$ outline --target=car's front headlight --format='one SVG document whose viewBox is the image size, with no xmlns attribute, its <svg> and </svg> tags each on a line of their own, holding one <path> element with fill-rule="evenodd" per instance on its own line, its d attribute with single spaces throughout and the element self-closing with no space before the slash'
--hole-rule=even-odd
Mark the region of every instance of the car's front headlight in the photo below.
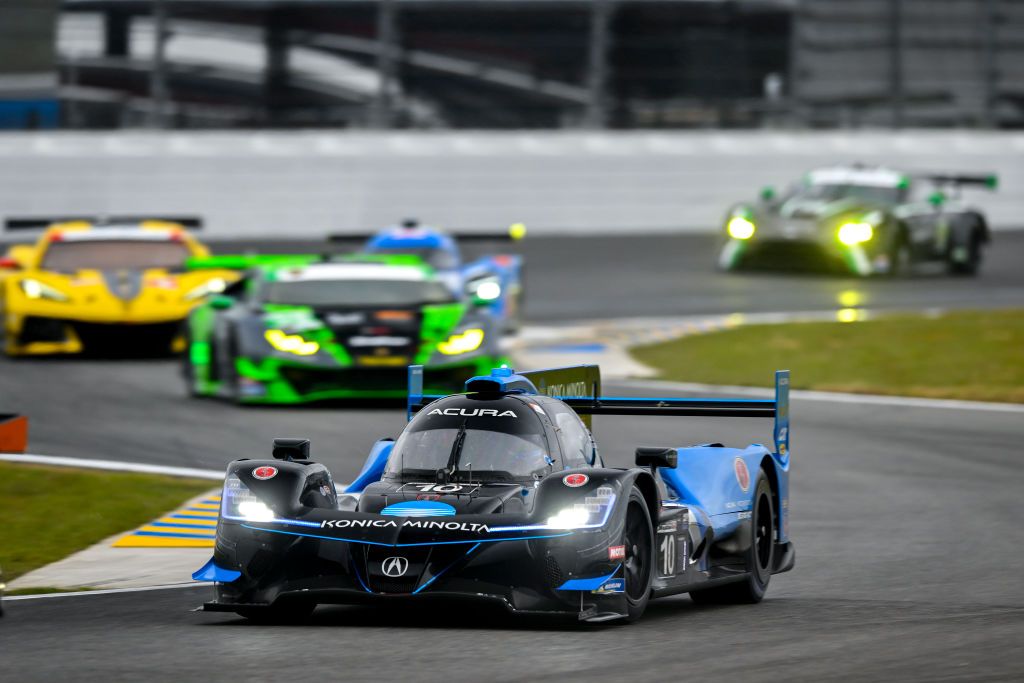
<svg viewBox="0 0 1024 683">
<path fill-rule="evenodd" d="M 27 298 L 36 300 L 43 299 L 60 302 L 64 302 L 68 301 L 70 297 L 57 289 L 47 284 L 32 278 L 26 278 L 20 281 L 21 289 Z"/>
<path fill-rule="evenodd" d="M 613 488 L 608 486 L 601 486 L 594 491 L 592 495 L 585 497 L 583 501 L 561 510 L 547 520 L 547 527 L 553 529 L 561 529 L 570 530 L 602 527 L 607 521 L 613 507 L 616 496 Z"/>
<path fill-rule="evenodd" d="M 189 301 L 193 301 L 207 296 L 211 294 L 218 294 L 223 292 L 227 286 L 227 282 L 224 278 L 215 277 L 194 288 L 184 295 L 184 300 Z"/>
<path fill-rule="evenodd" d="M 225 480 L 222 495 L 221 514 L 223 518 L 234 521 L 261 522 L 272 521 L 275 517 L 274 511 L 255 495 L 251 491 L 239 478 L 236 474 L 232 473 Z"/>
<path fill-rule="evenodd" d="M 756 230 L 755 224 L 746 217 L 737 215 L 730 218 L 727 224 L 727 231 L 730 237 L 737 240 L 746 240 L 751 238 L 754 234 Z"/>
<path fill-rule="evenodd" d="M 470 328 L 460 332 L 453 334 L 446 340 L 439 343 L 437 347 L 439 352 L 445 355 L 456 355 L 468 353 L 477 350 L 481 345 L 484 339 L 485 334 L 483 330 L 479 328 Z"/>
<path fill-rule="evenodd" d="M 849 222 L 840 226 L 837 235 L 839 241 L 844 245 L 851 246 L 863 243 L 872 239 L 874 232 L 873 226 L 867 222 Z"/>
<path fill-rule="evenodd" d="M 265 331 L 264 336 L 267 342 L 276 350 L 301 356 L 308 356 L 316 354 L 320 350 L 320 345 L 315 341 L 307 340 L 299 334 L 289 334 L 280 329 L 270 329 Z"/>
<path fill-rule="evenodd" d="M 468 282 L 467 289 L 471 297 L 480 303 L 485 303 L 497 300 L 501 297 L 502 289 L 499 279 L 493 276 L 487 276 Z"/>
</svg>

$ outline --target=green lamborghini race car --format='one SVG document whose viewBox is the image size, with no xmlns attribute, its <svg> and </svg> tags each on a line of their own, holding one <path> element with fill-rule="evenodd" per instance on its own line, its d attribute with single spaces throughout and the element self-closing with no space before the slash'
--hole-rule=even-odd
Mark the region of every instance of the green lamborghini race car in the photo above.
<svg viewBox="0 0 1024 683">
<path fill-rule="evenodd" d="M 458 387 L 468 378 L 507 362 L 501 351 L 501 324 L 485 306 L 455 296 L 450 287 L 419 259 L 407 256 L 361 257 L 328 261 L 320 257 L 257 256 L 253 257 L 216 257 L 190 263 L 190 268 L 247 267 L 246 276 L 193 310 L 187 321 L 187 351 L 182 362 L 188 390 L 192 396 L 218 396 L 242 403 L 279 404 L 355 398 L 404 398 L 407 365 L 424 364 L 426 385 L 440 394 Z"/>
</svg>

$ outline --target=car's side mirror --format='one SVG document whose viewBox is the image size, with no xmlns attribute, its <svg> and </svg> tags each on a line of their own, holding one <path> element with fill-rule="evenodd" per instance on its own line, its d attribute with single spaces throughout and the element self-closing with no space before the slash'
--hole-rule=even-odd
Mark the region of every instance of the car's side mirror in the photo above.
<svg viewBox="0 0 1024 683">
<path fill-rule="evenodd" d="M 941 206 L 945 203 L 947 198 L 944 192 L 940 191 L 935 191 L 929 195 L 927 199 L 928 203 L 937 208 Z"/>
<path fill-rule="evenodd" d="M 235 299 L 232 297 L 224 295 L 219 295 L 209 298 L 210 307 L 216 310 L 223 310 L 231 308 L 235 304 Z"/>
<path fill-rule="evenodd" d="M 673 469 L 677 466 L 678 460 L 678 452 L 675 448 L 653 447 L 638 447 L 635 452 L 635 462 L 638 467 L 650 467 L 651 469 L 664 468 Z"/>
<path fill-rule="evenodd" d="M 273 449 L 272 454 L 275 459 L 284 460 L 309 460 L 311 440 L 302 438 L 275 438 L 273 442 Z"/>
<path fill-rule="evenodd" d="M 761 189 L 760 197 L 764 201 L 769 202 L 775 199 L 776 193 L 774 187 L 770 186 L 766 186 Z"/>
</svg>

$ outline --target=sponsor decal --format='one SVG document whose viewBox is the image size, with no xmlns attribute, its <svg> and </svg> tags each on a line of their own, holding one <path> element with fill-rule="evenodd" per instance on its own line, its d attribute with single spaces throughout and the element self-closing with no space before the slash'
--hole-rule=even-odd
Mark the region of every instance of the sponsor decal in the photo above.
<svg viewBox="0 0 1024 683">
<path fill-rule="evenodd" d="M 331 488 L 327 485 L 321 485 L 320 488 L 320 492 L 322 496 L 329 497 L 331 494 Z"/>
<path fill-rule="evenodd" d="M 675 533 L 678 528 L 678 522 L 675 520 L 671 521 L 662 523 L 658 526 L 657 533 L 661 534 L 664 533 Z"/>
<path fill-rule="evenodd" d="M 588 395 L 588 389 L 585 381 L 573 382 L 547 385 L 543 390 L 544 395 L 555 397 L 584 397 Z"/>
<path fill-rule="evenodd" d="M 329 313 L 325 315 L 325 321 L 332 326 L 355 325 L 362 323 L 366 317 L 361 313 Z"/>
<path fill-rule="evenodd" d="M 612 579 L 606 582 L 600 588 L 590 591 L 594 594 L 625 593 L 625 583 L 624 579 L 618 578 L 616 579 Z"/>
<path fill-rule="evenodd" d="M 271 466 L 263 466 L 255 468 L 252 472 L 252 476 L 257 479 L 262 480 L 267 480 L 275 477 L 278 473 L 278 468 Z"/>
<path fill-rule="evenodd" d="M 484 417 L 510 417 L 517 418 L 516 413 L 511 410 L 506 410 L 500 412 L 494 409 L 488 409 L 476 408 L 472 409 L 458 408 L 447 408 L 443 409 L 435 408 L 428 413 L 428 415 L 460 416 L 467 417 L 473 417 L 477 416 Z"/>
<path fill-rule="evenodd" d="M 750 519 L 752 515 L 752 512 L 748 511 L 744 512 L 742 512 L 738 513 L 737 519 L 739 520 L 743 520 Z"/>
<path fill-rule="evenodd" d="M 408 571 L 409 563 L 406 558 L 399 556 L 387 557 L 382 563 L 382 571 L 387 577 L 396 578 L 403 576 Z"/>
<path fill-rule="evenodd" d="M 734 470 L 738 484 L 743 492 L 749 491 L 751 480 L 749 470 L 744 460 L 738 457 L 734 461 Z"/>
<path fill-rule="evenodd" d="M 588 475 L 580 473 L 575 473 L 564 476 L 562 481 L 565 486 L 574 488 L 583 486 L 588 483 L 589 479 Z"/>
<path fill-rule="evenodd" d="M 353 336 L 348 341 L 349 345 L 353 347 L 361 347 L 378 346 L 382 347 L 401 346 L 405 346 L 409 344 L 411 340 L 407 337 L 387 336 Z"/>
<path fill-rule="evenodd" d="M 608 554 L 609 560 L 624 560 L 626 556 L 626 550 L 624 545 L 616 545 L 614 546 L 609 546 L 608 550 Z"/>
<path fill-rule="evenodd" d="M 421 493 L 416 495 L 416 500 L 434 501 L 438 501 L 441 499 L 441 495 L 437 494 L 429 494 Z"/>
<path fill-rule="evenodd" d="M 174 290 L 177 286 L 177 281 L 172 277 L 151 277 L 146 280 L 146 285 L 157 289 Z"/>
<path fill-rule="evenodd" d="M 443 521 L 435 521 L 424 519 L 407 519 L 400 523 L 389 519 L 376 518 L 374 519 L 357 519 L 325 520 L 321 522 L 320 527 L 334 529 L 367 528 L 414 528 L 424 530 L 456 531 L 480 533 L 489 533 L 490 529 L 486 524 L 465 522 Z"/>
</svg>

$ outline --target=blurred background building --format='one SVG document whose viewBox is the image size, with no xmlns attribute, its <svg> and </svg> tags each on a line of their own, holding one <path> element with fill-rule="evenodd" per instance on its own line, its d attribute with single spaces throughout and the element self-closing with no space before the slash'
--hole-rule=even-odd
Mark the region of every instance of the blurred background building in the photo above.
<svg viewBox="0 0 1024 683">
<path fill-rule="evenodd" d="M 0 126 L 11 128 L 295 128 L 328 127 L 445 129 L 604 128 L 772 128 L 939 127 L 1018 128 L 1024 126 L 1024 3 L 1019 0 L 0 0 Z"/>
</svg>

